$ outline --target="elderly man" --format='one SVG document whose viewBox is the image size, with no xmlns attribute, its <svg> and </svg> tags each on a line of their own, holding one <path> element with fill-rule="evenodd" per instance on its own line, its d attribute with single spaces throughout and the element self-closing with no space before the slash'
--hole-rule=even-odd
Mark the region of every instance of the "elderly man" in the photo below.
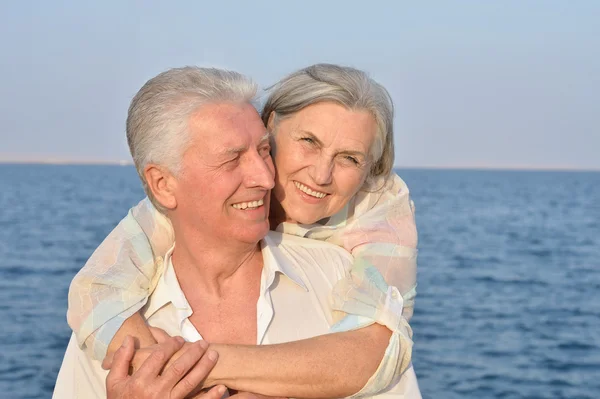
<svg viewBox="0 0 600 399">
<path fill-rule="evenodd" d="M 115 398 L 122 393 L 118 389 L 138 389 L 135 397 L 157 397 L 157 391 L 148 392 L 148 387 L 156 387 L 164 397 L 184 397 L 191 383 L 199 380 L 213 366 L 217 351 L 220 356 L 216 366 L 204 382 L 205 386 L 221 384 L 241 390 L 259 391 L 264 394 L 306 397 L 367 396 L 385 391 L 385 395 L 407 398 L 421 398 L 412 366 L 398 379 L 397 370 L 404 367 L 396 345 L 381 345 L 382 341 L 370 339 L 364 328 L 343 333 L 349 338 L 362 337 L 361 348 L 350 348 L 326 335 L 335 322 L 329 302 L 330 291 L 337 281 L 348 276 L 353 259 L 347 252 L 330 244 L 269 231 L 270 192 L 274 184 L 274 168 L 270 154 L 269 138 L 257 112 L 251 103 L 257 88 L 246 78 L 234 72 L 187 67 L 167 71 L 148 81 L 131 102 L 127 124 L 128 142 L 146 193 L 155 206 L 169 217 L 175 233 L 175 245 L 164 255 L 164 272 L 143 311 L 148 324 L 190 341 L 220 342 L 202 358 L 207 345 L 199 343 L 177 353 L 181 356 L 158 377 L 163 360 L 182 347 L 182 341 L 168 340 L 136 373 L 145 373 L 144 386 L 113 385 Z M 106 372 L 83 352 L 72 337 L 57 381 L 54 398 L 106 398 L 105 382 Z M 380 364 L 353 357 L 352 350 L 376 353 Z M 296 375 L 293 365 L 297 362 L 313 362 L 312 373 Z M 275 357 L 288 353 L 290 368 L 269 367 Z M 344 349 L 348 362 L 331 360 Z M 370 326 L 380 329 L 388 339 L 391 332 L 382 326 Z M 289 341 L 297 342 L 279 345 L 253 346 L 259 344 L 277 344 Z M 229 375 L 223 370 L 235 370 L 239 374 Z"/>
</svg>

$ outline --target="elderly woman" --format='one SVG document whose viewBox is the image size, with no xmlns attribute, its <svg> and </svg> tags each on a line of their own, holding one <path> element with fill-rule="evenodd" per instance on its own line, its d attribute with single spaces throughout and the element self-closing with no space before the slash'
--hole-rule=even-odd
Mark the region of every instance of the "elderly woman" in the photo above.
<svg viewBox="0 0 600 399">
<path fill-rule="evenodd" d="M 250 386 L 236 386 L 232 380 L 229 387 L 272 395 L 308 397 L 347 396 L 363 387 L 381 360 L 381 354 L 365 352 L 361 344 L 366 339 L 380 342 L 383 348 L 395 339 L 403 359 L 391 378 L 374 391 L 360 391 L 361 395 L 377 393 L 409 368 L 412 342 L 407 320 L 412 316 L 416 283 L 416 254 L 417 236 L 412 206 L 406 185 L 392 170 L 394 156 L 393 139 L 393 106 L 387 90 L 357 69 L 319 63 L 289 75 L 274 86 L 262 112 L 262 119 L 273 138 L 273 155 L 277 172 L 272 196 L 271 227 L 285 233 L 331 242 L 348 250 L 356 258 L 351 280 L 338 281 L 333 293 L 333 308 L 342 312 L 366 317 L 393 330 L 392 338 L 376 326 L 367 324 L 353 325 L 345 317 L 332 331 L 354 329 L 363 331 L 364 335 L 339 338 L 339 345 L 322 346 L 316 341 L 311 352 L 300 357 L 293 346 L 282 345 L 282 355 L 275 359 L 268 359 L 270 366 L 264 372 L 280 371 L 270 386 L 269 378 Z M 139 229 L 133 232 L 117 226 L 74 279 L 70 289 L 68 319 L 81 345 L 97 360 L 114 351 L 126 334 L 137 336 L 142 344 L 153 344 L 154 339 L 138 312 L 146 302 L 162 271 L 162 256 L 173 244 L 173 233 L 169 220 L 146 199 L 130 211 L 126 219 L 135 221 Z M 286 374 L 296 376 L 296 382 L 287 386 L 277 377 Z M 400 295 L 403 308 L 395 311 L 390 306 Z M 324 378 L 315 380 L 315 364 L 320 364 L 319 372 Z M 304 389 L 297 384 L 304 379 L 312 387 Z M 370 272 L 375 267 L 380 274 Z M 381 275 L 385 281 L 376 278 Z"/>
</svg>

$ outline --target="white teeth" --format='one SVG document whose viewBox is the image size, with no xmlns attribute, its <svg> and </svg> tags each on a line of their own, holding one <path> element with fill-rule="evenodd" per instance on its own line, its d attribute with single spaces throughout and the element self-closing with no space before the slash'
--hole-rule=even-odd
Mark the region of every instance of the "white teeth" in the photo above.
<svg viewBox="0 0 600 399">
<path fill-rule="evenodd" d="M 323 198 L 327 195 L 325 193 L 314 191 L 302 184 L 298 182 L 294 182 L 294 183 L 298 189 L 299 189 L 303 192 L 311 196 L 318 198 Z"/>
<path fill-rule="evenodd" d="M 247 209 L 254 209 L 264 204 L 264 199 L 259 199 L 261 200 L 255 201 L 238 203 L 231 206 L 235 208 L 236 209 L 244 210 Z"/>
</svg>

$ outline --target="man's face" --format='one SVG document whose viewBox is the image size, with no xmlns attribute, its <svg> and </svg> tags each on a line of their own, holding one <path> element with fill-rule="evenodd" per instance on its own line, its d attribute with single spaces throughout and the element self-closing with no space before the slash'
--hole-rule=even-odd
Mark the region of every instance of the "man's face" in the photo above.
<svg viewBox="0 0 600 399">
<path fill-rule="evenodd" d="M 256 110 L 250 104 L 217 103 L 203 106 L 191 116 L 189 126 L 192 141 L 184 154 L 182 167 L 177 179 L 175 194 L 177 205 L 173 213 L 185 231 L 220 243 L 237 242 L 255 244 L 266 235 L 269 229 L 269 210 L 270 192 L 274 184 L 274 166 L 270 154 L 269 140 L 264 126 Z"/>
</svg>

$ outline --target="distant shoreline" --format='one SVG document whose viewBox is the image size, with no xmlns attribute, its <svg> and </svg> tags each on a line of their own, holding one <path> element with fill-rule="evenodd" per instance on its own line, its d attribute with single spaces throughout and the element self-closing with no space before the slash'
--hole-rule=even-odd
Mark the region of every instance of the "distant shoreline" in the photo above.
<svg viewBox="0 0 600 399">
<path fill-rule="evenodd" d="M 518 171 L 541 172 L 600 172 L 600 168 L 553 167 L 508 166 L 510 167 L 498 166 L 411 166 L 395 165 L 393 169 L 400 170 L 439 170 L 458 171 L 462 170 L 469 171 Z M 132 161 L 128 160 L 112 161 L 108 161 L 88 160 L 84 161 L 62 160 L 0 160 L 0 165 L 43 165 L 86 166 L 134 166 Z"/>
<path fill-rule="evenodd" d="M 114 161 L 90 160 L 76 160 L 78 161 L 70 160 L 0 160 L 0 164 L 27 165 L 102 165 L 125 166 L 133 166 L 133 161 L 126 160 Z"/>
</svg>

